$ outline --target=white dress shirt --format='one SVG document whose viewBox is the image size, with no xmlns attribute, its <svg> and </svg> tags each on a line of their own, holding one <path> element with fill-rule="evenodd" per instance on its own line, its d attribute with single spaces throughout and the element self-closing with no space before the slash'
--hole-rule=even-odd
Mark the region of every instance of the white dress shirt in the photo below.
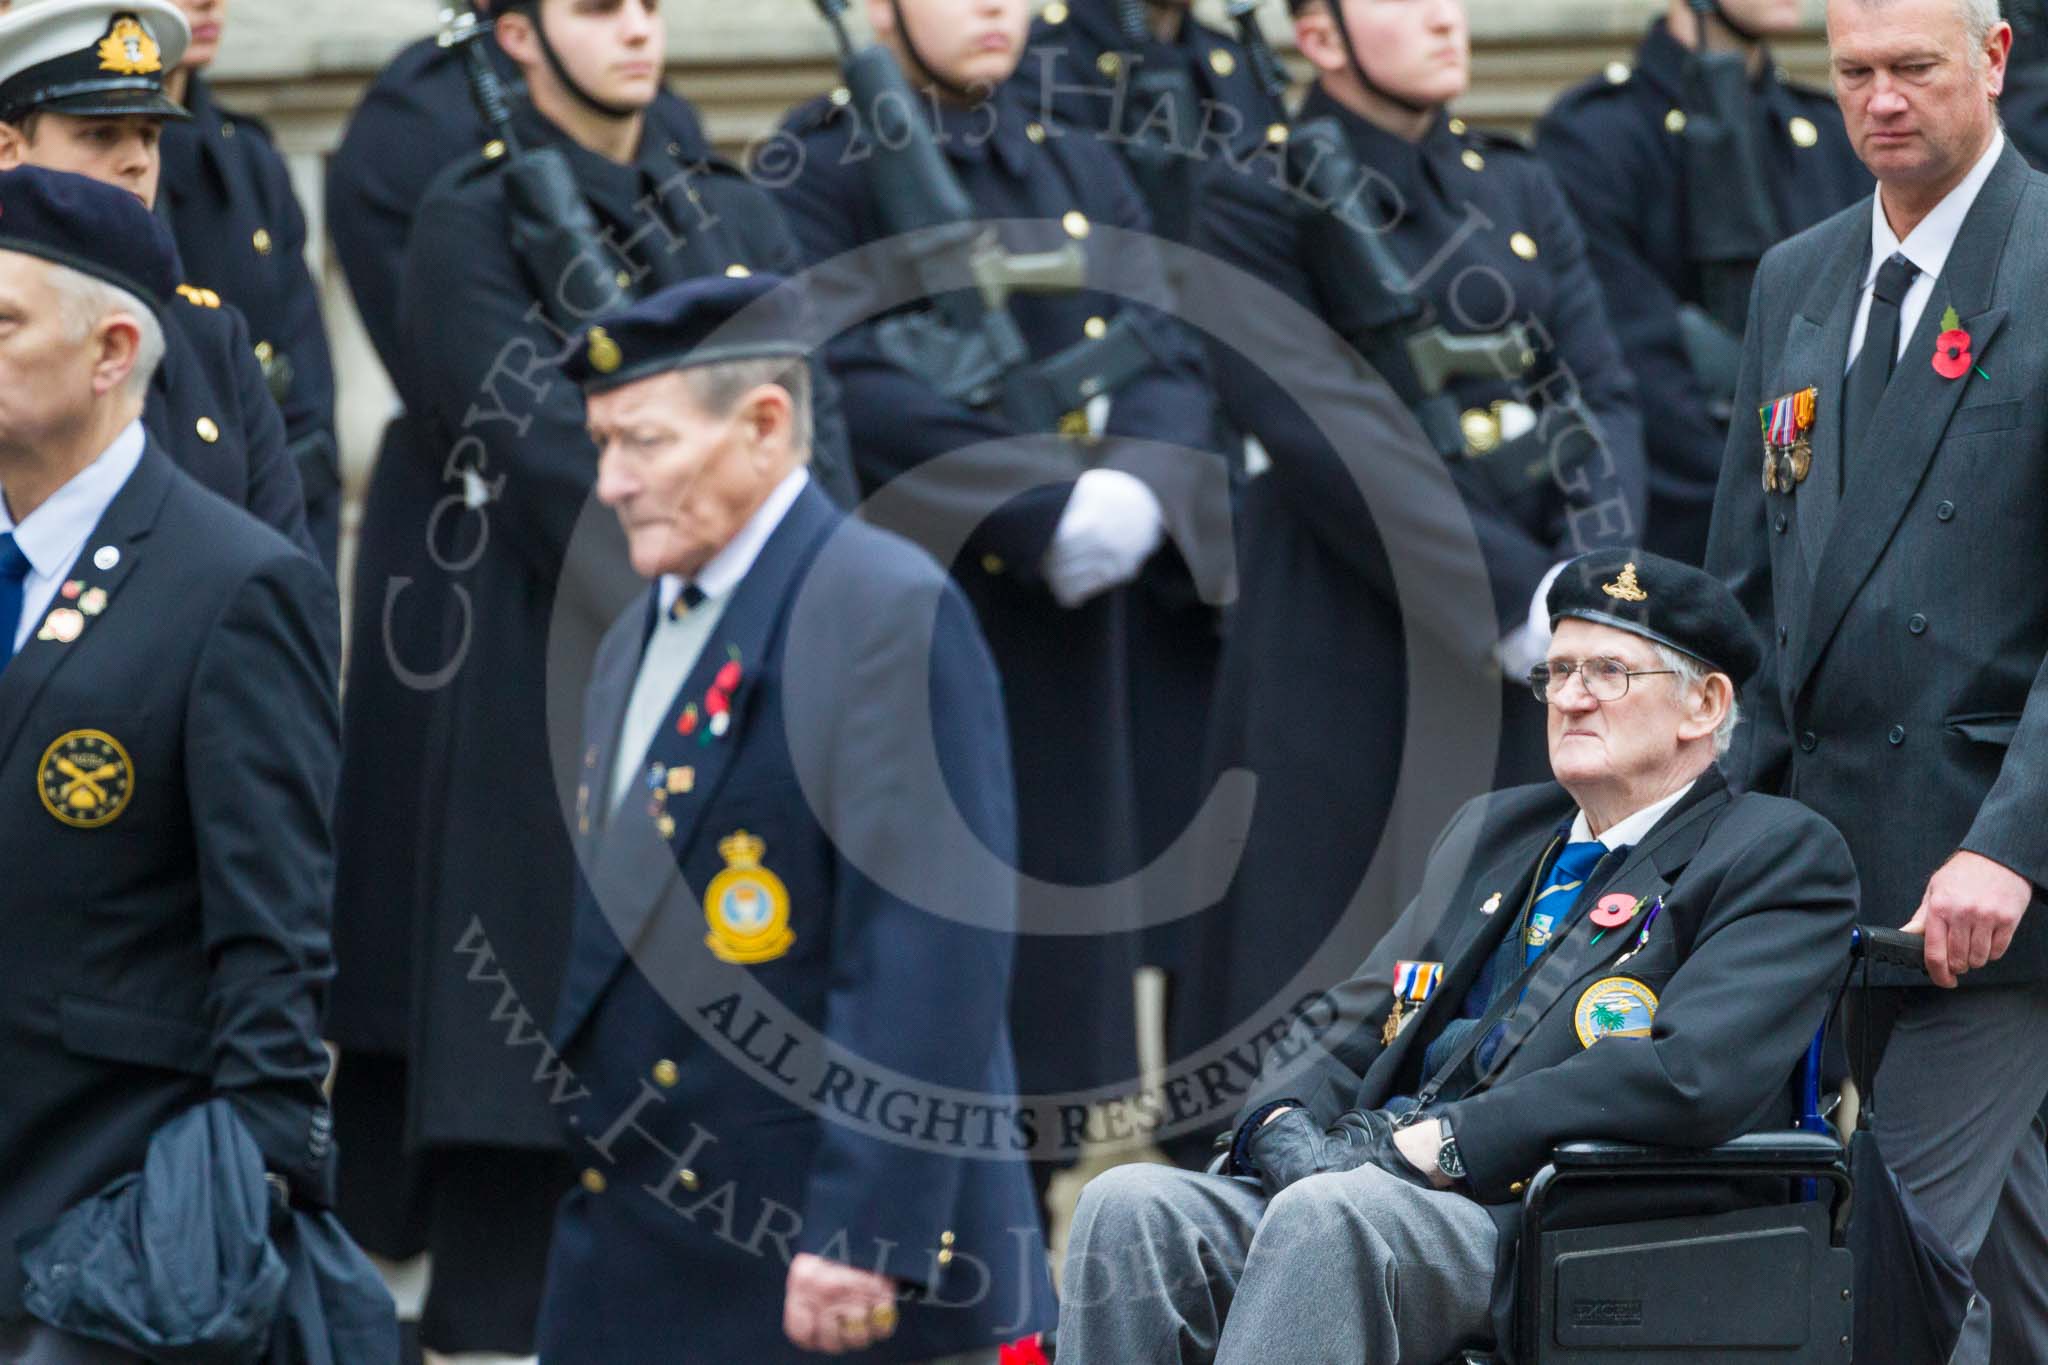
<svg viewBox="0 0 2048 1365">
<path fill-rule="evenodd" d="M 686 585 L 680 576 L 664 575 L 657 586 L 659 609 L 624 716 L 611 776 L 610 809 L 615 812 L 632 787 L 659 726 L 675 706 L 677 694 L 695 668 L 731 596 L 810 479 L 807 468 L 799 466 L 782 480 L 732 539 L 708 561 L 690 581 L 705 597 L 679 619 L 670 612 Z"/>
<path fill-rule="evenodd" d="M 1588 819 L 1582 810 L 1576 814 L 1568 835 L 1567 842 L 1582 842 L 1596 837 L 1609 851 L 1638 842 L 1650 829 L 1696 785 L 1697 778 L 1677 791 L 1619 821 L 1602 834 L 1593 836 Z"/>
<path fill-rule="evenodd" d="M 1965 177 L 1901 241 L 1892 230 L 1884 212 L 1881 189 L 1873 197 L 1871 237 L 1872 253 L 1861 288 L 1858 309 L 1852 328 L 1845 367 L 1852 366 L 1863 344 L 1878 269 L 1892 254 L 1902 254 L 1919 269 L 1900 304 L 1897 360 L 1904 354 L 1965 219 L 2005 145 L 2003 130 L 1995 130 L 1991 143 Z"/>
<path fill-rule="evenodd" d="M 63 485 L 19 523 L 0 497 L 0 532 L 10 533 L 31 567 L 24 580 L 21 614 L 12 645 L 17 653 L 42 622 L 58 590 L 108 508 L 139 465 L 147 444 L 140 419 L 128 425 L 98 457 Z"/>
</svg>

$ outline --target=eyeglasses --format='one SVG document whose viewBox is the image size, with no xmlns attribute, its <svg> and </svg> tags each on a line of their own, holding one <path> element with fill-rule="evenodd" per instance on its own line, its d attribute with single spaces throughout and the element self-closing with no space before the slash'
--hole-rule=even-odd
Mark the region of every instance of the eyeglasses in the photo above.
<svg viewBox="0 0 2048 1365">
<path fill-rule="evenodd" d="M 1597 657 L 1582 661 L 1560 660 L 1535 666 L 1529 673 L 1528 682 L 1536 699 L 1541 703 L 1549 703 L 1551 689 L 1561 685 L 1575 672 L 1579 675 L 1588 694 L 1597 701 L 1612 702 L 1626 696 L 1633 677 L 1676 673 L 1673 669 L 1630 670 L 1624 662 L 1611 658 Z"/>
</svg>

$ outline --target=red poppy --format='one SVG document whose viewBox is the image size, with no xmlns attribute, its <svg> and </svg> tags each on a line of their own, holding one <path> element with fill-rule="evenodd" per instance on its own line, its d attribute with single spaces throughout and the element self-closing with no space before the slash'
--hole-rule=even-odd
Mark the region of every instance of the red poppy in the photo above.
<svg viewBox="0 0 2048 1365">
<path fill-rule="evenodd" d="M 1048 1365 L 1049 1358 L 1045 1353 L 1039 1334 L 999 1346 L 999 1365 Z"/>
<path fill-rule="evenodd" d="M 1934 369 L 1945 379 L 1954 380 L 1966 374 L 1972 365 L 1971 339 L 1966 330 L 1955 328 L 1943 332 L 1938 336 L 1932 363 Z"/>
<path fill-rule="evenodd" d="M 705 708 L 708 713 L 714 717 L 728 712 L 730 708 L 730 699 L 727 693 L 715 687 L 706 694 Z"/>
<path fill-rule="evenodd" d="M 718 672 L 714 680 L 713 687 L 719 691 L 729 694 L 736 690 L 742 676 L 741 665 L 735 658 L 725 663 Z"/>
<path fill-rule="evenodd" d="M 686 707 L 679 719 L 676 727 L 679 733 L 686 736 L 691 734 L 697 729 L 699 721 L 699 713 L 693 704 Z"/>
</svg>

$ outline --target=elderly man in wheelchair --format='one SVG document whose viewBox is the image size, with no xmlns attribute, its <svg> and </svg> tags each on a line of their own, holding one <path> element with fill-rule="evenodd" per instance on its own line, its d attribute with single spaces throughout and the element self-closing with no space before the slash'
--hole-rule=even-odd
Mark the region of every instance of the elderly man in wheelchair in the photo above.
<svg viewBox="0 0 2048 1365">
<path fill-rule="evenodd" d="M 1495 793 L 1468 803 L 1439 838 L 1417 897 L 1360 974 L 1332 992 L 1340 1021 L 1310 1058 L 1262 1081 L 1219 1168 L 1208 1174 L 1132 1164 L 1102 1174 L 1084 1190 L 1068 1245 L 1058 1348 L 1061 1365 L 1204 1361 L 1429 1365 L 1512 1345 L 1540 1308 L 1542 1343 L 1519 1348 L 1521 1361 L 1668 1359 L 1642 1347 L 1644 1325 L 1696 1311 L 1700 1272 L 1737 1278 L 1715 1310 L 1767 1360 L 1847 1359 L 1847 1254 L 1831 1244 L 1828 1206 L 1785 1204 L 1790 1175 L 1840 1176 L 1835 1140 L 1797 1132 L 1794 1075 L 1842 983 L 1859 890 L 1848 850 L 1828 821 L 1793 801 L 1729 791 L 1715 765 L 1736 727 L 1735 692 L 1759 664 L 1760 648 L 1728 590 L 1701 571 L 1640 552 L 1603 551 L 1572 561 L 1549 594 L 1554 642 L 1530 681 L 1548 713 L 1553 783 Z M 1622 1167 L 1635 1205 L 1663 1218 L 1615 1240 L 1600 1196 L 1562 1198 L 1580 1166 Z M 1532 1259 L 1523 1220 L 1538 1202 L 1581 1231 L 1543 1232 L 1543 1265 Z"/>
</svg>

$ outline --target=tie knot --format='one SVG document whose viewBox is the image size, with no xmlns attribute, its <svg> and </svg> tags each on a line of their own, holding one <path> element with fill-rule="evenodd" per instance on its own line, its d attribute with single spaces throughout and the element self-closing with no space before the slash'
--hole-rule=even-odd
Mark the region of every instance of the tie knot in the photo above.
<svg viewBox="0 0 2048 1365">
<path fill-rule="evenodd" d="M 1582 879 L 1590 873 L 1607 851 L 1605 845 L 1598 840 L 1568 842 L 1559 854 L 1557 864 L 1558 870 L 1574 879 Z"/>
<path fill-rule="evenodd" d="M 0 533 L 0 582 L 18 585 L 25 581 L 30 568 L 29 560 L 16 544 L 13 533 Z"/>
<path fill-rule="evenodd" d="M 1884 302 L 1895 307 L 1899 304 L 1920 270 L 1911 260 L 1895 252 L 1879 267 L 1874 286 L 1874 294 Z"/>
<path fill-rule="evenodd" d="M 669 609 L 670 620 L 680 621 L 706 600 L 706 594 L 693 583 L 685 584 Z"/>
</svg>

